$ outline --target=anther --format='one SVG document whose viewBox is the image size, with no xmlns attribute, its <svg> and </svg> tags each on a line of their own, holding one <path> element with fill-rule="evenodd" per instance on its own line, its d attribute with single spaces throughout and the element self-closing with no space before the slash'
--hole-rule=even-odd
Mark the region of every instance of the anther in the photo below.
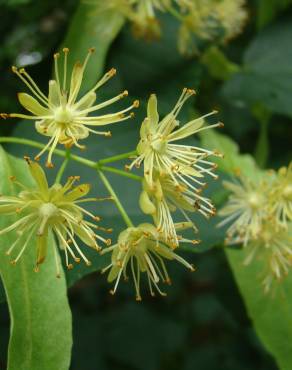
<svg viewBox="0 0 292 370">
<path fill-rule="evenodd" d="M 187 93 L 191 95 L 195 95 L 196 94 L 195 90 L 187 88 L 186 91 Z"/>
<path fill-rule="evenodd" d="M 191 265 L 191 269 L 190 267 L 191 272 L 195 272 L 196 271 L 196 267 L 195 269 L 194 265 Z"/>
<path fill-rule="evenodd" d="M 46 162 L 46 167 L 49 168 L 53 168 L 54 166 L 52 162 Z"/>
<path fill-rule="evenodd" d="M 133 103 L 133 107 L 138 108 L 140 104 L 139 100 L 135 100 Z"/>
<path fill-rule="evenodd" d="M 18 70 L 16 66 L 12 66 L 11 69 L 13 73 L 19 72 L 18 71 Z"/>
<path fill-rule="evenodd" d="M 0 117 L 4 119 L 7 119 L 9 116 L 9 114 L 5 113 L 0 113 Z"/>
<path fill-rule="evenodd" d="M 91 266 L 93 264 L 88 260 L 84 263 L 88 266 Z"/>
<path fill-rule="evenodd" d="M 62 49 L 63 52 L 67 54 L 68 52 L 69 54 L 69 48 L 66 47 Z"/>
<path fill-rule="evenodd" d="M 93 47 L 92 47 L 88 49 L 89 54 L 90 53 L 94 53 L 95 52 L 95 48 Z"/>
<path fill-rule="evenodd" d="M 29 156 L 25 156 L 23 157 L 24 159 L 27 163 L 29 166 L 31 164 L 31 160 Z"/>
<path fill-rule="evenodd" d="M 106 73 L 111 77 L 115 75 L 116 74 L 116 70 L 117 69 L 113 68 Z"/>
<path fill-rule="evenodd" d="M 112 242 L 111 239 L 106 239 L 105 244 L 106 242 L 106 245 L 110 246 Z"/>
<path fill-rule="evenodd" d="M 54 59 L 55 59 L 59 58 L 60 54 L 58 53 L 56 53 L 53 55 Z"/>
</svg>

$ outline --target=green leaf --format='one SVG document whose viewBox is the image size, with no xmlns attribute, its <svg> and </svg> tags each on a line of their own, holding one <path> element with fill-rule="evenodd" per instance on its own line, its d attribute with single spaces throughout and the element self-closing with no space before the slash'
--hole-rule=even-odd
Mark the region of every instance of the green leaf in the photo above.
<svg viewBox="0 0 292 370">
<path fill-rule="evenodd" d="M 284 11 L 287 8 L 292 4 L 292 0 L 268 0 L 270 1 L 262 0 L 258 0 L 258 6 L 257 25 L 259 29 L 260 29 L 264 27 L 268 24 L 272 22 L 280 12 Z"/>
<path fill-rule="evenodd" d="M 5 290 L 10 313 L 11 325 L 8 359 L 8 370 L 50 370 L 54 369 L 65 370 L 69 369 L 72 342 L 71 315 L 67 298 L 65 278 L 63 273 L 60 279 L 56 278 L 55 264 L 53 255 L 54 241 L 51 236 L 49 240 L 48 256 L 39 273 L 34 272 L 36 241 L 31 242 L 16 266 L 11 266 L 9 259 L 4 253 L 15 239 L 13 232 L 0 237 L 1 246 L 0 273 Z M 0 191 L 4 194 L 12 194 L 16 191 L 8 177 L 12 175 L 20 178 L 22 182 L 28 185 L 33 184 L 32 179 L 29 175 L 25 162 L 8 155 L 0 147 L 0 174 L 1 178 Z M 10 224 L 14 218 L 2 216 L 0 225 L 1 229 Z"/>
<path fill-rule="evenodd" d="M 83 61 L 89 48 L 94 47 L 95 51 L 91 57 L 85 73 L 82 85 L 82 89 L 92 88 L 96 80 L 103 72 L 105 60 L 108 50 L 112 42 L 118 34 L 124 23 L 124 19 L 119 12 L 110 11 L 99 13 L 99 8 L 102 4 L 103 0 L 96 0 L 98 1 L 93 1 L 89 4 L 82 1 L 81 2 L 70 22 L 70 26 L 62 46 L 70 48 L 70 53 L 68 56 L 69 71 L 77 61 Z"/>
<path fill-rule="evenodd" d="M 209 149 L 213 150 L 217 150 L 224 155 L 224 158 L 215 158 L 214 162 L 218 164 L 220 170 L 228 174 L 233 175 L 240 170 L 244 174 L 248 176 L 258 176 L 259 169 L 257 167 L 253 157 L 248 154 L 240 154 L 238 145 L 230 138 L 228 136 L 221 134 L 214 130 L 204 130 L 200 135 L 203 146 Z"/>
<path fill-rule="evenodd" d="M 262 269 L 261 261 L 255 260 L 248 266 L 243 266 L 243 261 L 246 256 L 246 250 L 238 250 L 226 249 L 225 252 L 237 283 L 245 303 L 249 316 L 253 322 L 256 331 L 266 348 L 275 358 L 280 370 L 291 370 L 292 366 L 292 318 L 291 314 L 292 310 L 292 275 L 290 274 L 282 283 L 275 294 L 264 295 L 262 288 L 259 273 Z"/>
<path fill-rule="evenodd" d="M 253 322 L 256 332 L 269 352 L 276 358 L 281 370 L 290 370 L 292 367 L 292 315 L 291 317 L 292 304 L 291 295 L 292 277 L 290 274 L 276 292 L 276 296 L 270 295 L 265 295 L 261 286 L 260 273 L 263 270 L 262 261 L 254 259 L 252 263 L 248 266 L 244 266 L 243 262 L 246 257 L 247 250 L 234 249 L 230 248 L 225 248 L 225 252 L 229 262 L 240 291 L 244 300 L 249 316 Z M 257 168 L 254 159 L 249 155 L 240 155 L 238 146 L 229 138 L 214 131 L 207 130 L 201 134 L 203 144 L 211 148 L 216 147 L 225 154 L 225 158 L 218 160 L 219 168 L 223 171 L 232 175 L 238 169 L 247 176 L 253 179 L 258 176 L 261 176 L 262 172 Z"/>
<path fill-rule="evenodd" d="M 251 43 L 244 54 L 243 67 L 243 72 L 236 74 L 224 85 L 222 93 L 224 97 L 237 106 L 245 106 L 252 107 L 256 104 L 263 104 L 269 111 L 292 116 L 292 106 L 291 102 L 292 90 L 292 50 L 291 46 L 292 32 L 292 27 L 291 18 L 287 21 L 282 21 L 263 30 Z"/>
</svg>

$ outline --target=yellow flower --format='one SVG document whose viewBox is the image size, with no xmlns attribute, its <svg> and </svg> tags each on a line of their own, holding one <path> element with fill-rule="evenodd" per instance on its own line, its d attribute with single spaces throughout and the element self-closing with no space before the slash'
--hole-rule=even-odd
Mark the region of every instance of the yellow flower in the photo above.
<svg viewBox="0 0 292 370">
<path fill-rule="evenodd" d="M 288 222 L 292 220 L 292 161 L 288 167 L 281 167 L 275 177 L 270 193 L 271 201 L 272 199 L 271 211 L 275 216 L 278 223 L 285 228 L 287 228 Z"/>
<path fill-rule="evenodd" d="M 257 258 L 264 263 L 264 267 L 262 274 L 264 277 L 262 282 L 265 293 L 269 292 L 274 281 L 281 281 L 286 276 L 287 276 L 292 265 L 292 224 L 287 225 L 287 230 L 275 228 L 275 220 L 271 220 L 264 223 L 258 238 L 250 242 L 247 246 L 248 254 L 244 262 L 245 265 L 250 264 L 253 259 Z"/>
<path fill-rule="evenodd" d="M 178 209 L 183 216 L 196 232 L 197 228 L 188 216 L 186 212 L 193 212 L 198 211 L 206 217 L 208 217 L 215 214 L 215 209 L 210 200 L 200 195 L 201 188 L 195 191 L 191 190 L 184 184 L 180 182 L 179 187 L 175 187 L 169 176 L 161 177 L 155 175 L 154 187 L 150 188 L 145 180 L 143 182 L 143 190 L 141 193 L 139 203 L 143 213 L 152 215 L 157 229 L 163 236 L 169 245 L 174 248 L 178 246 L 180 240 L 177 235 L 174 221 L 171 213 L 176 211 Z M 187 241 L 196 244 L 198 241 L 194 240 Z M 184 239 L 183 241 L 185 242 L 188 240 Z"/>
<path fill-rule="evenodd" d="M 178 47 L 181 53 L 186 54 L 190 54 L 198 52 L 199 40 L 218 41 L 225 42 L 239 34 L 242 30 L 247 18 L 247 13 L 244 7 L 246 1 L 242 0 L 191 0 L 182 6 L 182 12 L 183 16 L 181 18 L 182 22 L 179 31 Z"/>
<path fill-rule="evenodd" d="M 140 284 L 141 273 L 146 273 L 151 295 L 154 296 L 154 287 L 162 296 L 167 295 L 159 288 L 158 284 L 161 280 L 165 283 L 170 284 L 171 282 L 165 266 L 164 260 L 176 260 L 192 271 L 194 271 L 194 267 L 169 248 L 154 226 L 150 224 L 141 224 L 136 227 L 130 227 L 120 233 L 116 244 L 103 250 L 101 254 L 112 252 L 111 258 L 111 262 L 102 272 L 109 270 L 108 281 L 111 282 L 115 281 L 114 288 L 110 291 L 113 295 L 116 291 L 120 280 L 122 276 L 128 281 L 128 274 L 127 270 L 129 269 L 132 276 L 135 288 L 136 300 L 141 301 Z M 177 229 L 183 229 L 189 226 L 185 223 L 176 225 Z"/>
<path fill-rule="evenodd" d="M 22 189 L 17 196 L 6 196 L 2 195 L 0 198 L 0 215 L 13 215 L 17 214 L 17 220 L 7 227 L 0 231 L 0 236 L 11 231 L 15 231 L 18 235 L 15 241 L 5 253 L 9 255 L 20 246 L 19 254 L 10 262 L 15 265 L 28 246 L 34 235 L 36 236 L 36 264 L 35 271 L 38 271 L 39 265 L 43 263 L 46 257 L 48 233 L 53 232 L 59 244 L 60 249 L 64 250 L 67 268 L 70 269 L 74 266 L 69 262 L 68 253 L 73 258 L 75 262 L 80 262 L 79 255 L 89 266 L 90 262 L 83 253 L 75 240 L 76 236 L 82 240 L 86 245 L 96 250 L 100 250 L 97 240 L 110 244 L 110 239 L 105 239 L 94 232 L 93 229 L 103 229 L 91 222 L 84 220 L 83 216 L 87 215 L 97 222 L 99 218 L 95 216 L 80 206 L 81 203 L 98 199 L 96 198 L 90 198 L 80 199 L 87 195 L 90 189 L 90 184 L 82 184 L 72 188 L 79 177 L 70 177 L 64 186 L 56 183 L 49 188 L 45 174 L 41 167 L 36 163 L 26 158 L 30 172 L 36 183 L 36 188 L 28 188 L 23 185 L 14 178 L 12 178 L 13 182 Z M 57 277 L 61 276 L 56 247 L 54 250 L 56 265 Z M 77 257 L 73 249 L 78 253 Z"/>
<path fill-rule="evenodd" d="M 227 237 L 226 241 L 228 244 L 241 243 L 245 245 L 251 240 L 258 237 L 260 235 L 263 222 L 268 215 L 267 210 L 268 203 L 269 201 L 267 197 L 267 184 L 262 181 L 258 182 L 253 182 L 248 178 L 241 175 L 238 182 L 223 182 L 224 187 L 231 192 L 227 203 L 219 212 L 220 216 L 227 217 L 217 225 L 220 227 L 224 226 L 232 221 L 232 223 L 227 230 Z"/>
<path fill-rule="evenodd" d="M 147 115 L 141 126 L 140 133 L 140 141 L 137 147 L 138 156 L 129 167 L 130 170 L 134 166 L 139 167 L 143 162 L 144 166 L 144 176 L 146 181 L 150 188 L 154 188 L 154 172 L 158 173 L 160 177 L 168 176 L 175 186 L 180 188 L 182 183 L 191 190 L 196 191 L 198 185 L 202 185 L 201 179 L 207 174 L 214 178 L 218 178 L 212 172 L 216 166 L 214 163 L 207 161 L 206 158 L 213 155 L 218 156 L 222 156 L 219 153 L 194 146 L 182 145 L 174 143 L 201 131 L 213 127 L 223 127 L 222 123 L 206 126 L 205 118 L 215 113 L 213 112 L 199 118 L 192 120 L 178 129 L 179 123 L 177 117 L 184 103 L 190 96 L 194 95 L 195 91 L 185 88 L 172 111 L 160 121 L 157 109 L 157 99 L 155 95 L 151 95 L 148 102 Z"/>
<path fill-rule="evenodd" d="M 144 38 L 149 40 L 156 39 L 160 36 L 160 25 L 156 15 L 157 11 L 165 11 L 171 7 L 172 0 L 107 0 L 100 5 L 98 12 L 100 13 L 105 12 L 109 10 L 114 10 L 119 12 L 127 19 L 131 22 L 133 30 L 134 35 L 139 38 Z M 91 3 L 96 2 L 96 0 L 89 1 L 85 1 Z"/>
<path fill-rule="evenodd" d="M 34 120 L 37 131 L 41 134 L 50 137 L 50 140 L 40 153 L 36 156 L 36 160 L 48 149 L 47 167 L 52 167 L 52 154 L 58 143 L 63 144 L 68 147 L 75 145 L 80 148 L 85 148 L 77 142 L 87 137 L 90 132 L 101 135 L 110 136 L 110 131 L 97 131 L 92 129 L 93 126 L 102 126 L 125 120 L 133 116 L 133 113 L 127 114 L 132 108 L 138 107 L 139 102 L 135 101 L 130 107 L 118 112 L 105 114 L 98 116 L 88 116 L 88 115 L 110 105 L 128 95 L 127 91 L 101 103 L 95 104 L 96 98 L 96 90 L 106 83 L 109 79 L 115 75 L 116 70 L 112 69 L 103 76 L 83 97 L 79 97 L 80 90 L 85 69 L 91 54 L 93 53 L 94 49 L 90 49 L 84 63 L 77 62 L 74 66 L 71 75 L 70 84 L 67 74 L 67 57 L 69 50 L 68 48 L 63 48 L 64 60 L 62 73 L 63 77 L 61 82 L 60 77 L 58 61 L 60 57 L 59 53 L 54 54 L 55 68 L 55 79 L 49 81 L 49 88 L 48 97 L 41 91 L 37 85 L 24 68 L 17 69 L 16 67 L 12 67 L 12 71 L 21 79 L 31 92 L 32 96 L 26 93 L 19 93 L 18 98 L 21 105 L 33 115 L 28 115 L 16 113 L 10 114 L 2 113 L 1 118 L 15 117 Z"/>
</svg>

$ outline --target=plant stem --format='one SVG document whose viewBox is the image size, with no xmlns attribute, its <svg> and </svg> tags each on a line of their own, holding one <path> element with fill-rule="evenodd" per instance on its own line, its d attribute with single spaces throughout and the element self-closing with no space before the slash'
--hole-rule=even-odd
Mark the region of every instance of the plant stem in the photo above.
<svg viewBox="0 0 292 370">
<path fill-rule="evenodd" d="M 20 138 L 16 137 L 0 137 L 0 143 L 3 142 L 10 143 L 14 143 L 26 145 L 37 148 L 42 149 L 43 149 L 43 145 L 40 143 L 27 139 Z M 92 161 L 76 155 L 72 154 L 71 153 L 70 158 L 70 159 L 74 160 L 87 166 L 92 168 L 96 168 L 97 165 L 96 162 Z M 58 149 L 54 149 L 54 154 L 55 154 L 62 157 L 66 157 L 66 152 L 62 150 Z"/>
<path fill-rule="evenodd" d="M 268 129 L 272 114 L 266 107 L 260 104 L 255 104 L 252 108 L 252 112 L 259 122 L 260 126 L 260 130 L 256 146 L 254 155 L 257 163 L 261 168 L 265 168 L 268 159 L 269 153 L 269 146 Z"/>
<path fill-rule="evenodd" d="M 99 160 L 98 163 L 102 165 L 104 164 L 113 162 L 128 158 L 137 154 L 136 150 L 133 151 L 117 155 L 103 159 Z"/>
<path fill-rule="evenodd" d="M 60 183 L 62 178 L 62 176 L 70 160 L 70 148 L 66 149 L 66 156 L 61 166 L 60 167 L 55 180 L 55 183 Z"/>
<path fill-rule="evenodd" d="M 124 221 L 128 227 L 133 227 L 133 224 L 129 217 L 120 201 L 110 183 L 102 171 L 103 170 L 97 169 L 97 171 L 104 185 L 112 197 Z"/>
<path fill-rule="evenodd" d="M 122 176 L 130 178 L 137 181 L 142 181 L 143 179 L 143 177 L 118 169 L 113 167 L 107 166 L 100 166 L 99 169 L 103 171 L 111 172 Z"/>
</svg>

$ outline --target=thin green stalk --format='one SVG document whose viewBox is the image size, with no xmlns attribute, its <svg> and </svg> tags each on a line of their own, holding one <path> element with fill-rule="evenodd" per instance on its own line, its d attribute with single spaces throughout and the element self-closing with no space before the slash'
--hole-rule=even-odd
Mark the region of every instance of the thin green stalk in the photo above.
<svg viewBox="0 0 292 370">
<path fill-rule="evenodd" d="M 27 139 L 20 138 L 16 137 L 0 137 L 0 143 L 14 143 L 31 146 L 36 148 L 43 149 L 43 144 Z M 96 162 L 86 159 L 77 155 L 70 154 L 70 159 L 74 160 L 87 166 L 91 168 L 96 168 L 97 165 Z M 66 157 L 66 151 L 60 150 L 61 149 L 56 149 L 55 148 L 54 153 L 55 154 L 62 157 Z"/>
<path fill-rule="evenodd" d="M 55 181 L 55 183 L 61 183 L 61 180 L 64 172 L 70 160 L 71 155 L 70 154 L 70 149 L 67 149 L 66 152 L 66 156 L 57 174 Z"/>
<path fill-rule="evenodd" d="M 268 131 L 269 125 L 272 115 L 270 111 L 262 104 L 258 103 L 252 107 L 252 112 L 259 122 L 260 126 L 260 130 L 259 135 L 256 146 L 254 155 L 257 163 L 261 168 L 265 168 L 269 155 L 269 144 Z"/>
<path fill-rule="evenodd" d="M 124 221 L 128 227 L 133 227 L 133 224 L 124 208 L 115 192 L 110 183 L 102 171 L 103 170 L 97 169 L 97 171 L 104 185 L 112 197 Z"/>
<path fill-rule="evenodd" d="M 143 177 L 118 169 L 113 167 L 107 166 L 99 166 L 100 170 L 110 172 L 126 177 L 130 178 L 137 181 L 142 181 L 143 179 Z"/>
<path fill-rule="evenodd" d="M 255 153 L 255 157 L 256 161 L 261 168 L 265 168 L 266 164 L 268 160 L 269 152 L 269 148 L 268 129 L 269 121 L 261 121 L 260 124 L 260 131 L 256 146 Z"/>
<path fill-rule="evenodd" d="M 101 164 L 105 163 L 114 162 L 113 157 L 120 158 L 120 159 L 129 157 L 129 155 L 137 153 L 134 151 L 130 152 L 111 157 L 103 159 L 103 160 L 95 162 L 79 156 L 70 153 L 70 160 L 73 160 L 86 166 L 94 169 L 98 169 L 114 173 L 118 175 L 126 177 L 138 181 L 142 181 L 142 177 L 131 173 L 108 166 L 104 166 Z M 26 145 L 40 149 L 44 146 L 40 143 L 39 143 L 32 140 L 15 137 L 0 137 L 0 143 L 14 143 L 19 144 Z M 61 167 L 57 176 L 56 180 L 60 180 L 63 173 L 68 162 L 65 160 Z M 59 149 L 55 149 L 54 154 L 67 159 L 67 152 Z M 118 158 L 114 160 L 119 160 Z M 109 159 L 109 161 L 106 160 Z"/>
<path fill-rule="evenodd" d="M 133 151 L 117 155 L 103 159 L 99 160 L 98 163 L 102 165 L 105 164 L 117 161 L 128 158 L 137 154 L 136 150 Z"/>
</svg>

